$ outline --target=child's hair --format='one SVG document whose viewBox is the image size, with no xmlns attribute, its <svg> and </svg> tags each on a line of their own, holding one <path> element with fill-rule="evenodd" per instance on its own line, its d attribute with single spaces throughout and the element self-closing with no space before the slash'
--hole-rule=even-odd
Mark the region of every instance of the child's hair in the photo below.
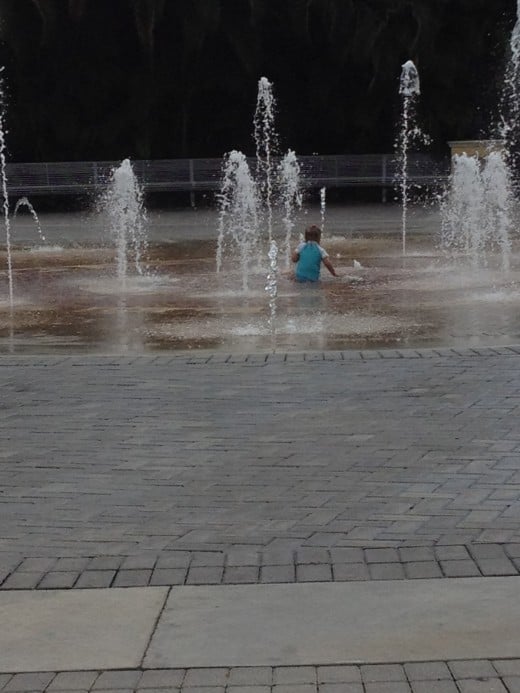
<svg viewBox="0 0 520 693">
<path fill-rule="evenodd" d="M 321 229 L 316 225 L 311 225 L 305 229 L 305 242 L 313 241 L 319 243 L 321 239 Z"/>
</svg>

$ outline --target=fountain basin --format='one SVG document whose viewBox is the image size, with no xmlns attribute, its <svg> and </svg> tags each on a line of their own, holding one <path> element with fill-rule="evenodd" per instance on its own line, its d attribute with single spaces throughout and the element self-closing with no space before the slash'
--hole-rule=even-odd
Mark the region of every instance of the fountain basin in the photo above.
<svg viewBox="0 0 520 693">
<path fill-rule="evenodd" d="M 66 243 L 62 225 L 45 229 L 49 248 L 22 244 L 12 247 L 15 299 L 12 313 L 9 306 L 6 271 L 0 272 L 0 352 L 43 353 L 62 351 L 143 353 L 168 349 L 207 349 L 240 352 L 272 350 L 269 299 L 265 292 L 266 274 L 256 268 L 251 274 L 248 289 L 244 293 L 239 269 L 230 264 L 217 274 L 215 270 L 216 225 L 198 229 L 194 239 L 190 239 L 194 212 L 171 212 L 155 217 L 143 275 L 128 273 L 123 292 L 116 279 L 116 249 L 101 243 L 94 235 Z M 280 351 L 327 349 L 416 348 L 441 346 L 502 345 L 520 342 L 520 249 L 513 243 L 510 272 L 502 272 L 499 258 L 488 257 L 488 267 L 475 270 L 461 252 L 448 256 L 437 247 L 436 221 L 429 212 L 417 212 L 411 219 L 407 256 L 402 257 L 397 208 L 366 208 L 329 210 L 328 233 L 322 241 L 341 276 L 337 280 L 324 272 L 319 286 L 298 285 L 283 268 L 278 279 L 275 349 Z M 0 266 L 5 267 L 5 251 L 0 251 Z M 70 224 L 85 222 L 71 216 Z"/>
</svg>

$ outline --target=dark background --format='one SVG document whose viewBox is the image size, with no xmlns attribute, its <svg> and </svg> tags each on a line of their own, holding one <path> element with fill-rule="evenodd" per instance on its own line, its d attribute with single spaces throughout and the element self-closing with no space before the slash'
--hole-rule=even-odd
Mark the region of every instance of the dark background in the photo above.
<svg viewBox="0 0 520 693">
<path fill-rule="evenodd" d="M 422 124 L 433 139 L 433 152 L 447 153 L 447 140 L 485 137 L 496 114 L 510 36 L 516 13 L 516 0 L 0 0 L 0 62 L 3 66 L 8 154 L 9 161 L 112 160 L 135 158 L 218 157 L 233 148 L 254 155 L 252 132 L 258 80 L 263 75 L 273 82 L 277 104 L 277 126 L 283 151 L 290 147 L 299 154 L 386 153 L 393 148 L 400 105 L 398 86 L 402 62 L 412 58 L 420 71 L 422 92 L 419 109 Z"/>
</svg>

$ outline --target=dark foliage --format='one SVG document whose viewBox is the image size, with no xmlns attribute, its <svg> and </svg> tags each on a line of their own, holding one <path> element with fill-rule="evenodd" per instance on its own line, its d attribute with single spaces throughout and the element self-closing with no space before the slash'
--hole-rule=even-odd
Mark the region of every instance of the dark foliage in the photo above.
<svg viewBox="0 0 520 693">
<path fill-rule="evenodd" d="M 274 83 L 278 105 L 277 125 L 284 148 L 290 147 L 301 153 L 352 153 L 392 150 L 399 107 L 398 84 L 401 64 L 411 58 L 418 66 L 422 81 L 421 117 L 438 150 L 445 151 L 447 139 L 472 139 L 489 130 L 500 89 L 509 37 L 515 18 L 517 0 L 268 0 L 0 0 L 0 64 L 5 64 L 9 160 L 71 160 L 218 156 L 234 147 L 253 154 L 252 125 L 258 78 L 265 75 Z"/>
</svg>

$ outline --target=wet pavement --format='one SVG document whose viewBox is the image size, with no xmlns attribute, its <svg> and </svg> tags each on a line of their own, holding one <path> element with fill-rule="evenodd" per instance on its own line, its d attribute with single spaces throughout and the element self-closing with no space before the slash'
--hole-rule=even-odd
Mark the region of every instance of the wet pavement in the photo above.
<svg viewBox="0 0 520 693">
<path fill-rule="evenodd" d="M 383 206 L 330 208 L 323 241 L 340 276 L 336 280 L 324 272 L 320 287 L 298 286 L 291 278 L 291 269 L 281 254 L 275 321 L 270 321 L 269 298 L 265 291 L 267 267 L 254 267 L 246 278 L 247 286 L 234 261 L 228 259 L 220 273 L 216 274 L 216 213 L 208 210 L 152 214 L 149 223 L 149 245 L 142 275 L 131 268 L 124 282 L 117 278 L 115 256 L 96 217 L 80 215 L 41 217 L 48 246 L 36 245 L 30 220 L 17 218 L 13 232 L 14 304 L 12 312 L 7 299 L 7 276 L 3 271 L 5 294 L 0 301 L 0 351 L 4 353 L 51 353 L 73 350 L 78 353 L 145 353 L 176 349 L 231 350 L 235 352 L 274 350 L 455 347 L 516 344 L 520 339 L 519 256 L 514 244 L 511 269 L 504 273 L 498 257 L 487 257 L 485 266 L 475 267 L 463 256 L 449 256 L 439 249 L 439 220 L 435 212 L 416 209 L 410 216 L 406 256 L 402 254 L 399 207 Z M 301 223 L 313 220 L 319 210 L 309 211 Z"/>
<path fill-rule="evenodd" d="M 5 339 L 1 361 L 0 536 L 0 690 L 5 691 L 181 691 L 189 693 L 472 693 L 520 691 L 520 656 L 516 614 L 520 566 L 520 340 L 516 339 L 515 277 L 500 285 L 500 272 L 489 268 L 484 274 L 445 272 L 441 282 L 426 268 L 439 257 L 424 250 L 431 240 L 427 235 L 414 241 L 422 251 L 403 264 L 396 245 L 367 238 L 334 240 L 346 271 L 356 258 L 369 275 L 364 314 L 395 320 L 418 314 L 409 296 L 423 296 L 419 314 L 446 316 L 429 338 L 439 345 L 428 349 L 419 338 L 389 342 L 361 338 L 363 348 L 329 347 L 328 330 L 322 348 L 257 348 L 270 334 L 245 342 L 235 335 L 214 349 L 174 349 L 178 342 L 132 344 L 102 337 L 110 332 L 124 335 L 112 305 L 111 276 L 99 272 L 113 262 L 110 250 L 66 248 L 67 268 L 60 259 L 41 271 L 30 265 L 37 253 L 19 252 L 15 285 L 23 285 L 23 261 L 28 275 L 26 296 L 54 296 L 54 319 L 57 324 L 69 299 L 62 288 L 72 282 L 83 287 L 75 300 L 76 336 L 31 323 L 29 313 Z M 169 279 L 199 272 L 198 291 L 207 293 L 208 239 L 197 239 L 189 260 L 174 242 L 167 258 L 163 238 L 159 258 Z M 322 300 L 330 316 L 336 300 L 340 316 L 355 284 L 326 281 L 321 292 L 303 294 L 309 308 Z M 171 311 L 172 287 L 151 296 L 153 310 Z M 137 288 L 127 302 L 142 305 L 150 296 Z M 147 323 L 150 330 L 176 324 L 172 319 Z M 200 297 L 185 307 L 189 324 Z M 89 315 L 97 328 L 85 328 L 80 321 Z M 393 312 L 372 307 L 391 300 Z M 286 306 L 303 298 L 285 295 Z"/>
</svg>

